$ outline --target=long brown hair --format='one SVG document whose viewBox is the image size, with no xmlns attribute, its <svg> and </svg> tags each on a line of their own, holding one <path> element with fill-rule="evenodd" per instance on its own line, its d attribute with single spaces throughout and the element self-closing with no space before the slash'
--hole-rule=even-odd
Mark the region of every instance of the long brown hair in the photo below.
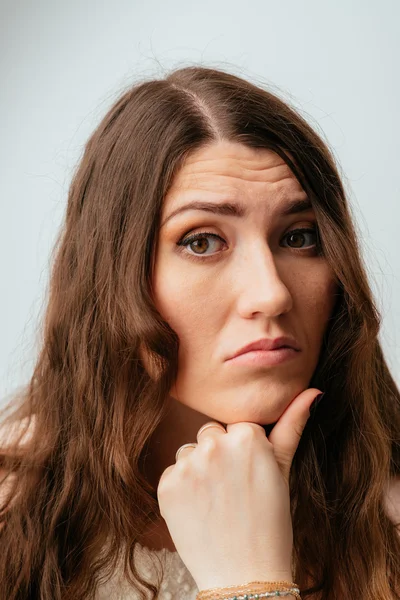
<svg viewBox="0 0 400 600">
<path fill-rule="evenodd" d="M 178 337 L 157 311 L 152 300 L 151 278 L 162 204 L 175 174 L 191 151 L 221 139 L 273 150 L 285 160 L 309 196 L 315 209 L 321 248 L 338 281 L 338 299 L 322 345 L 319 362 L 309 386 L 325 390 L 325 398 L 305 427 L 291 470 L 290 488 L 294 537 L 294 579 L 300 586 L 302 598 L 324 599 L 357 598 L 386 600 L 400 597 L 400 537 L 383 507 L 389 479 L 400 475 L 400 393 L 390 373 L 378 340 L 381 318 L 373 300 L 344 189 L 331 151 L 297 110 L 271 91 L 234 75 L 211 68 L 190 66 L 173 70 L 162 79 L 141 81 L 122 93 L 90 137 L 70 185 L 65 220 L 57 240 L 51 274 L 41 348 L 32 376 L 11 418 L 36 427 L 27 444 L 2 444 L 0 465 L 13 477 L 1 515 L 0 595 L 8 600 L 87 600 L 95 597 L 97 583 L 110 577 L 120 563 L 129 582 L 157 593 L 158 585 L 146 584 L 135 567 L 134 548 L 142 532 L 159 514 L 156 492 L 142 474 L 147 442 L 165 415 L 165 400 L 177 374 Z M 141 342 L 159 369 L 160 377 L 151 379 L 139 355 Z"/>
</svg>

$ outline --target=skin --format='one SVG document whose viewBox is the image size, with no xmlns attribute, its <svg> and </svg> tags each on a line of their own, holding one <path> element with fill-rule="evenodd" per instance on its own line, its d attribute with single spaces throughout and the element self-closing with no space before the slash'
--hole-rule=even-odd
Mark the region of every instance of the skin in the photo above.
<svg viewBox="0 0 400 600">
<path fill-rule="evenodd" d="M 275 423 L 295 397 L 307 388 L 317 364 L 323 339 L 336 299 L 336 279 L 326 259 L 315 251 L 316 236 L 307 232 L 294 239 L 286 234 L 295 228 L 316 228 L 316 218 L 312 207 L 308 212 L 287 216 L 279 214 L 291 199 L 306 199 L 306 194 L 291 170 L 279 155 L 267 149 L 252 149 L 237 143 L 221 141 L 193 152 L 178 174 L 164 201 L 154 263 L 153 282 L 154 301 L 160 313 L 179 336 L 178 376 L 168 398 L 170 412 L 152 436 L 147 477 L 156 487 L 163 470 L 175 462 L 175 453 L 182 444 L 195 441 L 198 429 L 208 421 L 215 420 L 225 424 L 246 421 L 264 425 Z M 275 366 L 235 366 L 226 359 L 246 344 L 263 337 L 273 338 L 288 334 L 296 339 L 301 349 L 294 358 Z M 165 219 L 177 208 L 195 200 L 217 203 L 227 201 L 243 203 L 249 211 L 246 217 L 219 215 L 197 210 L 184 211 L 164 224 Z M 155 525 L 143 540 L 148 546 L 175 549 L 164 522 Z M 180 239 L 199 232 L 211 232 L 223 238 L 204 237 L 186 247 L 176 245 Z M 144 351 L 142 357 L 150 373 L 155 375 Z"/>
<path fill-rule="evenodd" d="M 218 217 L 205 212 L 183 213 L 160 230 L 156 253 L 153 284 L 156 306 L 180 337 L 178 378 L 168 398 L 169 413 L 151 437 L 147 478 L 156 487 L 163 471 L 175 462 L 175 452 L 182 444 L 195 441 L 198 430 L 207 421 L 216 420 L 224 424 L 246 421 L 263 424 L 275 423 L 298 394 L 307 387 L 316 366 L 324 332 L 334 306 L 336 290 L 333 274 L 324 258 L 290 251 L 288 239 L 285 247 L 278 245 L 285 233 L 296 227 L 311 226 L 315 219 L 312 212 L 282 219 L 278 217 L 279 208 L 292 193 L 304 194 L 299 183 L 280 157 L 268 150 L 252 150 L 237 144 L 221 142 L 193 153 L 177 176 L 163 206 L 162 221 L 177 207 L 186 203 L 188 193 L 207 201 L 240 200 L 250 208 L 249 218 Z M 302 350 L 295 360 L 274 367 L 234 369 L 223 359 L 241 346 L 260 337 L 274 337 L 282 333 L 294 335 Z M 198 254 L 221 253 L 215 261 L 194 263 L 177 252 L 176 242 L 188 232 L 211 231 L 222 236 L 227 245 L 209 238 L 200 241 Z M 150 548 L 176 550 L 163 518 L 144 532 L 140 542 Z M 395 477 L 389 483 L 384 507 L 394 524 L 400 520 L 400 477 Z M 156 376 L 143 350 L 142 357 L 151 376 Z M 194 243 L 186 252 L 196 252 Z M 7 494 L 7 487 L 2 486 L 0 492 Z M 313 243 L 307 237 L 303 246 Z M 0 469 L 0 479 L 7 473 Z"/>
</svg>

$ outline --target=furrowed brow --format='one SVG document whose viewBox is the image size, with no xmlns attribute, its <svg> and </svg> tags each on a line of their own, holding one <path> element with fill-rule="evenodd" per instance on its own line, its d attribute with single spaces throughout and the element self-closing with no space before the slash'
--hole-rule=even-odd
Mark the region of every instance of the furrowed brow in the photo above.
<svg viewBox="0 0 400 600">
<path fill-rule="evenodd" d="M 216 203 L 198 201 L 194 201 L 178 208 L 171 212 L 166 218 L 161 225 L 162 227 L 171 219 L 181 213 L 192 210 L 205 211 L 224 216 L 245 217 L 248 213 L 247 208 L 241 204 L 232 202 Z M 298 199 L 287 203 L 281 213 L 282 216 L 287 216 L 306 212 L 312 210 L 312 204 L 309 198 L 304 199 Z"/>
</svg>

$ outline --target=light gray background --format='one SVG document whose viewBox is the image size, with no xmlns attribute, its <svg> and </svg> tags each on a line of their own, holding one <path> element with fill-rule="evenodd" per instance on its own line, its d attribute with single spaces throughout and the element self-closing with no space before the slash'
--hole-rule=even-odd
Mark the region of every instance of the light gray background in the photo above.
<svg viewBox="0 0 400 600">
<path fill-rule="evenodd" d="M 51 252 L 65 208 L 72 169 L 80 157 L 87 138 L 116 98 L 137 78 L 162 75 L 166 69 L 196 63 L 223 68 L 268 86 L 296 106 L 331 146 L 342 171 L 370 280 L 383 320 L 380 337 L 389 366 L 400 385 L 400 257 L 399 253 L 400 193 L 399 172 L 400 96 L 399 73 L 400 43 L 400 2 L 396 0 L 274 0 L 204 0 L 197 2 L 186 0 L 61 0 L 0 0 L 0 171 L 0 239 L 1 283 L 0 306 L 0 401 L 29 380 L 41 334 L 37 324 L 45 309 Z"/>
</svg>

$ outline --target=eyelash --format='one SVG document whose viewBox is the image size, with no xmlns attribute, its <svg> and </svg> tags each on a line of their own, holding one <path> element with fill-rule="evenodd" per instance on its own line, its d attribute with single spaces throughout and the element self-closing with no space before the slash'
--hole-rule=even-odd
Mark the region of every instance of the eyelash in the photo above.
<svg viewBox="0 0 400 600">
<path fill-rule="evenodd" d="M 187 238 L 184 236 L 175 244 L 179 247 L 178 251 L 183 252 L 186 247 L 195 241 L 205 238 L 208 236 L 224 241 L 222 237 L 214 233 L 208 232 L 199 232 Z M 299 248 L 291 248 L 292 251 L 296 253 L 309 253 L 310 250 L 319 255 L 321 254 L 321 250 L 317 243 L 313 246 L 305 249 Z M 209 256 L 203 255 L 198 255 L 187 253 L 187 257 L 196 261 L 202 261 L 214 259 L 220 253 L 215 253 Z M 284 238 L 296 233 L 311 233 L 318 234 L 318 230 L 315 228 L 299 228 L 292 230 L 285 234 Z"/>
</svg>

